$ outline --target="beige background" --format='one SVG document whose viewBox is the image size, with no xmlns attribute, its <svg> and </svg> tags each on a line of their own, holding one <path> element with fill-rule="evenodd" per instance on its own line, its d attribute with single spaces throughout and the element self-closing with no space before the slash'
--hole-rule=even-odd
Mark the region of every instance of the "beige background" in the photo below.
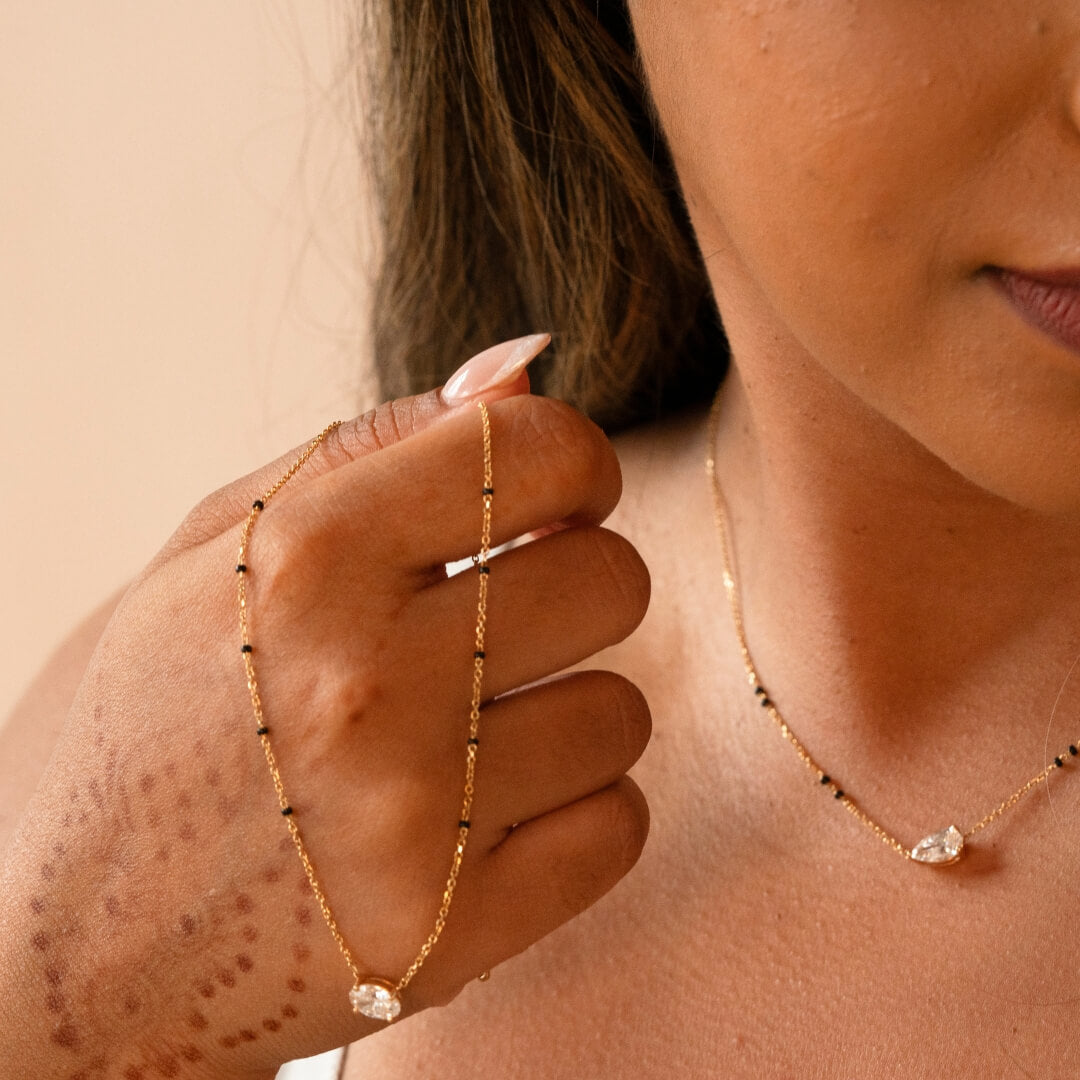
<svg viewBox="0 0 1080 1080">
<path fill-rule="evenodd" d="M 71 626 L 140 568 L 199 497 L 371 401 L 365 378 L 358 175 L 339 65 L 344 47 L 333 0 L 187 0 L 183 3 L 139 0 L 4 0 L 0 12 L 0 431 L 4 460 L 0 481 L 0 716 L 4 716 L 43 660 Z"/>
</svg>

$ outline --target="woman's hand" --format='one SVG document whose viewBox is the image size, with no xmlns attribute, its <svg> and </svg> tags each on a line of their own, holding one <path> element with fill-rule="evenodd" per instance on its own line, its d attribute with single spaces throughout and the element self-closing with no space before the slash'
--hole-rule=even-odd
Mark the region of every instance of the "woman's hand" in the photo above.
<svg viewBox="0 0 1080 1080">
<path fill-rule="evenodd" d="M 347 995 L 353 981 L 316 904 L 281 816 L 255 727 L 241 656 L 234 563 L 249 506 L 295 461 L 298 451 L 201 502 L 125 596 L 98 645 L 48 770 L 8 851 L 2 879 L 0 1077 L 269 1077 L 280 1062 L 346 1043 L 382 1027 L 351 1012 Z M 331 908 L 362 973 L 400 979 L 433 928 L 457 838 L 463 788 L 477 601 L 476 574 L 445 576 L 444 564 L 479 550 L 482 467 L 481 419 L 474 403 L 449 404 L 434 393 L 384 406 L 335 430 L 260 516 L 247 555 L 248 618 L 263 706 L 289 801 Z M 529 396 L 524 374 L 488 390 L 494 465 L 493 543 L 566 525 L 492 559 L 479 754 L 469 843 L 443 937 L 403 994 L 403 1016 L 452 999 L 467 981 L 520 951 L 598 899 L 635 863 L 647 833 L 647 805 L 626 772 L 647 744 L 649 711 L 634 685 L 609 672 L 584 672 L 529 686 L 625 637 L 644 615 L 649 589 L 646 569 L 629 543 L 599 526 L 620 497 L 620 475 L 614 452 L 598 428 L 562 403 Z"/>
</svg>

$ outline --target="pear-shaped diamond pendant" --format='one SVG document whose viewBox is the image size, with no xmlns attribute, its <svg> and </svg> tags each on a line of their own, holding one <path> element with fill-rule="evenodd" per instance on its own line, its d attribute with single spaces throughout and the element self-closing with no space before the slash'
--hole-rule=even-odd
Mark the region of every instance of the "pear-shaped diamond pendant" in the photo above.
<svg viewBox="0 0 1080 1080">
<path fill-rule="evenodd" d="M 391 1022 L 401 1013 L 401 1001 L 393 984 L 382 980 L 370 980 L 353 987 L 349 994 L 350 1002 L 354 1012 L 375 1019 Z"/>
<path fill-rule="evenodd" d="M 964 836 L 955 826 L 951 825 L 949 827 L 924 838 L 911 849 L 911 858 L 916 861 L 937 865 L 947 865 L 957 861 L 963 853 L 964 845 Z"/>
</svg>

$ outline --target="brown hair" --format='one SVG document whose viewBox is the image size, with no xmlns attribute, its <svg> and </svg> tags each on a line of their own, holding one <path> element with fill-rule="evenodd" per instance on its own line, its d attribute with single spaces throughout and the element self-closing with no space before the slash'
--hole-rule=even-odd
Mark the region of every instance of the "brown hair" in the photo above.
<svg viewBox="0 0 1080 1080">
<path fill-rule="evenodd" d="M 463 359 L 497 341 L 540 330 L 551 330 L 554 344 L 532 370 L 535 390 L 568 399 L 610 430 L 708 396 L 724 372 L 727 350 L 704 268 L 636 57 L 628 14 L 622 0 L 360 0 L 366 3 L 358 30 L 367 46 L 367 145 L 382 237 L 373 298 L 373 351 L 382 394 L 396 397 L 441 383 Z"/>
</svg>

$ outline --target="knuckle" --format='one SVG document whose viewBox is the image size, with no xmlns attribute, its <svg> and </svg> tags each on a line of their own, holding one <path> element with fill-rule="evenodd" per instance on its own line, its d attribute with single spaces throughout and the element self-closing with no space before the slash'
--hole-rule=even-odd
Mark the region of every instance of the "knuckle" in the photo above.
<svg viewBox="0 0 1080 1080">
<path fill-rule="evenodd" d="M 259 553 L 252 557 L 256 567 L 266 575 L 272 570 L 275 585 L 294 597 L 301 588 L 314 589 L 325 599 L 330 593 L 329 583 L 335 582 L 338 590 L 372 572 L 372 552 L 368 537 L 350 544 L 342 541 L 350 522 L 349 493 L 331 481 L 315 488 L 311 485 L 298 487 L 290 496 L 261 515 L 259 525 L 253 534 L 251 544 Z"/>
<path fill-rule="evenodd" d="M 402 441 L 410 436 L 414 431 L 413 415 L 410 406 L 400 400 L 392 400 L 375 409 L 373 420 L 373 432 L 380 448 Z"/>
<path fill-rule="evenodd" d="M 334 722 L 332 726 L 351 737 L 370 736 L 377 719 L 379 709 L 385 704 L 386 690 L 381 674 L 383 665 L 380 659 L 386 648 L 376 639 L 361 655 L 349 657 L 347 670 L 332 669 L 325 674 L 331 690 L 325 697 L 327 705 L 320 711 Z"/>
<path fill-rule="evenodd" d="M 276 507 L 276 512 L 264 513 L 250 542 L 250 563 L 254 569 L 248 571 L 250 580 L 256 587 L 277 595 L 280 588 L 287 588 L 296 567 L 304 562 L 303 555 L 298 555 L 297 548 L 309 546 L 310 541 L 307 535 L 296 535 L 296 530 L 292 528 L 287 507 Z"/>
<path fill-rule="evenodd" d="M 196 543 L 204 538 L 219 535 L 235 524 L 234 517 L 223 503 L 219 495 L 215 493 L 202 499 L 186 513 L 175 532 L 171 542 L 183 547 L 190 543 Z"/>
<path fill-rule="evenodd" d="M 328 453 L 332 465 L 337 466 L 349 463 L 407 438 L 413 433 L 415 425 L 413 411 L 409 403 L 401 400 L 390 400 L 382 403 L 350 421 L 339 426 L 328 440 Z"/>
<path fill-rule="evenodd" d="M 317 519 L 309 515 L 295 513 L 292 506 L 287 503 L 265 514 L 252 538 L 252 563 L 255 569 L 250 576 L 256 587 L 278 598 L 277 608 L 294 607 L 311 574 L 318 572 L 322 557 L 320 541 L 326 530 Z"/>
<path fill-rule="evenodd" d="M 327 456 L 332 467 L 338 467 L 356 460 L 381 448 L 376 436 L 377 425 L 376 418 L 380 410 L 385 409 L 386 405 L 382 404 L 339 426 L 326 441 Z"/>
<path fill-rule="evenodd" d="M 347 655 L 352 663 L 351 676 L 355 677 L 360 638 L 369 654 L 381 645 L 387 623 L 384 618 L 387 596 L 373 587 L 362 596 L 364 610 L 369 616 L 361 635 L 341 636 L 341 620 L 360 603 L 354 584 L 356 574 L 340 544 L 339 535 L 326 512 L 312 512 L 302 497 L 287 502 L 265 514 L 250 540 L 248 577 L 249 601 L 255 608 L 255 616 L 273 639 L 302 643 L 298 654 L 319 656 L 318 671 L 329 671 Z M 353 556 L 353 562 L 362 563 L 360 556 Z"/>
</svg>

